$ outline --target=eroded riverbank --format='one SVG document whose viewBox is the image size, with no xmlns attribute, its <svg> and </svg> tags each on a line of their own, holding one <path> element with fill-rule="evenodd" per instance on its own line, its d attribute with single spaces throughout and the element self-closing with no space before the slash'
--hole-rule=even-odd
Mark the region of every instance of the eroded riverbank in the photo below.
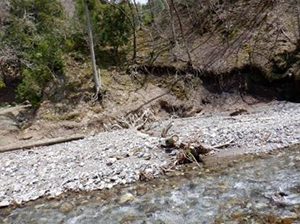
<svg viewBox="0 0 300 224">
<path fill-rule="evenodd" d="M 167 153 L 160 146 L 163 139 L 155 136 L 165 127 L 167 123 L 153 124 L 150 135 L 130 130 L 124 130 L 112 132 L 106 132 L 77 141 L 29 150 L 1 153 L 0 162 L 1 166 L 0 181 L 0 207 L 19 204 L 42 197 L 54 198 L 67 191 L 87 191 L 109 189 L 114 186 L 131 183 L 138 180 L 141 169 L 158 176 L 161 171 L 160 167 L 173 159 L 176 153 Z M 224 156 L 242 154 L 267 152 L 271 150 L 289 146 L 300 142 L 300 108 L 298 104 L 282 102 L 274 102 L 270 104 L 255 105 L 249 113 L 232 116 L 226 113 L 206 115 L 185 119 L 176 119 L 169 133 L 179 135 L 179 142 L 186 142 L 192 139 L 197 139 L 202 143 L 209 146 L 221 144 L 225 142 L 232 141 L 229 145 L 221 149 L 215 149 L 210 152 L 210 156 Z"/>
</svg>

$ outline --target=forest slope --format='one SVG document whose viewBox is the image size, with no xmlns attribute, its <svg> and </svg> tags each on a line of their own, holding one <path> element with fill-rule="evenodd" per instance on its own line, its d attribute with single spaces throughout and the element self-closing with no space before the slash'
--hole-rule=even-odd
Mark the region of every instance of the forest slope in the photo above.
<svg viewBox="0 0 300 224">
<path fill-rule="evenodd" d="M 97 65 L 101 70 L 103 95 L 99 102 L 91 102 L 94 94 L 85 23 L 82 13 L 82 6 L 71 0 L 62 0 L 63 6 L 57 0 L 46 5 L 30 0 L 28 5 L 21 1 L 15 8 L 11 7 L 14 1 L 3 1 L 0 13 L 1 38 L 0 61 L 0 102 L 5 108 L 0 111 L 7 111 L 7 107 L 29 100 L 35 107 L 1 113 L 1 125 L 0 141 L 3 145 L 71 135 L 79 133 L 89 135 L 103 131 L 130 127 L 134 124 L 141 130 L 147 130 L 152 122 L 160 121 L 173 117 L 186 117 L 223 111 L 233 112 L 242 108 L 247 111 L 250 105 L 263 101 L 280 100 L 300 101 L 300 57 L 299 53 L 300 33 L 299 1 L 265 1 L 261 0 L 211 1 L 182 0 L 174 1 L 153 1 L 145 6 L 138 6 L 134 11 L 135 4 L 113 5 L 96 1 L 89 1 L 94 36 Z M 136 36 L 137 56 L 133 61 L 134 49 L 134 36 Z M 117 40 L 119 45 L 112 46 L 108 39 Z M 107 20 L 107 18 L 118 18 L 115 20 Z M 39 10 L 43 13 L 35 14 Z M 32 4 L 37 4 L 35 9 Z"/>
</svg>

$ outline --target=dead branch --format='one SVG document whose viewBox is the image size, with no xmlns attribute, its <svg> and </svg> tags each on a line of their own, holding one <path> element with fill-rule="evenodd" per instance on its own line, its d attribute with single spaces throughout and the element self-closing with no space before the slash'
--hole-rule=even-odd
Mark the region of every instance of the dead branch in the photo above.
<svg viewBox="0 0 300 224">
<path fill-rule="evenodd" d="M 115 120 L 116 122 L 112 124 L 106 125 L 106 129 L 110 130 L 115 127 L 116 127 L 119 129 L 127 129 L 140 130 L 144 128 L 146 124 L 150 122 L 150 117 L 156 117 L 150 109 L 147 109 L 142 112 L 144 113 L 136 113 L 128 114 L 127 116 L 123 116 Z"/>
<path fill-rule="evenodd" d="M 233 139 L 232 139 L 227 142 L 220 144 L 212 146 L 213 149 L 216 149 L 228 146 L 229 145 L 235 140 Z"/>
<path fill-rule="evenodd" d="M 48 146 L 56 144 L 68 142 L 82 139 L 86 136 L 83 135 L 72 135 L 74 136 L 62 137 L 51 139 L 42 140 L 34 142 L 35 143 L 31 142 L 23 145 L 14 145 L 2 148 L 0 148 L 0 153 L 12 151 L 18 150 L 29 149 L 33 148 L 38 147 Z"/>
<path fill-rule="evenodd" d="M 163 128 L 161 133 L 161 137 L 165 138 L 166 137 L 168 132 L 171 128 L 173 124 L 173 123 L 172 119 L 169 124 L 165 127 Z"/>
</svg>

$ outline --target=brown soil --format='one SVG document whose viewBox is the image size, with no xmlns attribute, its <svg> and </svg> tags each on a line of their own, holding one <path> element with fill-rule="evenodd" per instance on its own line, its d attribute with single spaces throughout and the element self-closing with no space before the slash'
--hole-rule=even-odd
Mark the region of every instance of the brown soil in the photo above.
<svg viewBox="0 0 300 224">
<path fill-rule="evenodd" d="M 251 105 L 261 102 L 268 102 L 274 99 L 281 99 L 299 101 L 297 83 L 287 79 L 285 82 L 270 83 L 261 78 L 256 81 L 245 78 L 250 70 L 258 77 L 262 77 L 261 71 L 257 68 L 248 67 L 219 75 L 211 73 L 205 73 L 189 67 L 180 69 L 166 66 L 141 67 L 129 74 L 121 73 L 116 70 L 102 70 L 103 96 L 101 100 L 96 102 L 91 101 L 93 94 L 93 85 L 88 62 L 78 62 L 71 57 L 66 57 L 66 76 L 61 84 L 49 85 L 47 92 L 52 93 L 45 97 L 51 100 L 44 100 L 37 109 L 19 107 L 7 109 L 0 109 L 1 122 L 0 143 L 1 147 L 18 146 L 45 139 L 51 139 L 61 137 L 67 137 L 75 135 L 93 135 L 100 132 L 123 128 L 129 128 L 138 127 L 142 123 L 147 120 L 139 129 L 151 134 L 159 135 L 151 132 L 151 123 L 175 117 L 188 117 L 200 114 L 212 113 L 220 111 L 227 111 L 233 113 L 239 110 L 247 111 Z M 0 100 L 0 102 L 7 102 L 7 100 Z M 140 122 L 134 124 L 135 120 Z M 145 117 L 140 118 L 146 113 Z"/>
<path fill-rule="evenodd" d="M 92 135 L 104 131 L 125 127 L 123 121 L 130 121 L 130 115 L 135 114 L 136 121 L 147 110 L 149 111 L 147 118 L 147 122 L 140 130 L 149 132 L 151 122 L 158 122 L 173 117 L 189 117 L 198 114 L 212 113 L 218 111 L 229 111 L 233 112 L 241 108 L 245 110 L 249 107 L 248 103 L 255 103 L 260 101 L 250 96 L 246 96 L 242 97 L 236 90 L 231 93 L 211 93 L 203 86 L 202 82 L 199 78 L 194 77 L 167 75 L 140 75 L 138 74 L 134 77 L 127 75 L 122 75 L 111 72 L 105 75 L 103 80 L 109 85 L 101 102 L 91 102 L 92 88 L 84 91 L 85 86 L 80 86 L 77 92 L 70 91 L 61 101 L 57 102 L 44 101 L 38 109 L 26 108 L 19 107 L 0 110 L 0 115 L 8 120 L 8 115 L 13 118 L 9 120 L 16 128 L 13 130 L 3 130 L 0 134 L 1 147 L 7 147 L 13 145 L 27 144 L 39 140 L 71 136 L 75 134 Z"/>
</svg>

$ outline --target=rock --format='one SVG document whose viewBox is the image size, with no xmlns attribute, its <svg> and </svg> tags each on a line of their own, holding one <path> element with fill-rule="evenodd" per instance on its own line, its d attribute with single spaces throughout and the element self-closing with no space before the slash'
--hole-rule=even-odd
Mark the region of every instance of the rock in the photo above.
<svg viewBox="0 0 300 224">
<path fill-rule="evenodd" d="M 233 213 L 232 212 L 231 217 L 235 219 L 243 216 L 243 213 L 239 211 L 237 211 Z"/>
<path fill-rule="evenodd" d="M 108 189 L 110 189 L 115 185 L 111 183 L 107 184 L 106 187 Z"/>
<path fill-rule="evenodd" d="M 109 158 L 107 163 L 106 164 L 107 166 L 111 166 L 113 164 L 117 161 L 117 158 Z"/>
<path fill-rule="evenodd" d="M 134 196 L 130 193 L 126 193 L 120 197 L 118 202 L 121 204 L 129 202 L 134 200 Z"/>
<path fill-rule="evenodd" d="M 1 216 L 4 217 L 9 216 L 11 213 L 13 209 L 12 207 L 7 207 L 9 208 L 0 209 L 0 218 Z"/>
<path fill-rule="evenodd" d="M 141 158 L 145 155 L 144 154 L 143 152 L 137 152 L 135 155 L 136 157 Z"/>
<path fill-rule="evenodd" d="M 64 202 L 63 205 L 62 203 L 59 209 L 61 212 L 66 213 L 70 212 L 73 208 L 74 207 L 72 203 L 68 202 Z"/>
<path fill-rule="evenodd" d="M 137 220 L 137 217 L 133 215 L 126 215 L 125 217 L 120 220 L 120 224 L 133 223 Z"/>
<path fill-rule="evenodd" d="M 34 137 L 33 136 L 33 135 L 29 133 L 24 133 L 26 134 L 21 135 L 19 139 L 22 140 L 28 140 Z"/>
<path fill-rule="evenodd" d="M 7 200 L 2 200 L 4 201 L 0 201 L 0 209 L 2 207 L 6 207 L 10 205 L 11 203 L 11 202 Z"/>
<path fill-rule="evenodd" d="M 119 160 L 129 157 L 129 154 L 127 153 L 125 153 L 121 155 L 117 155 L 114 157 L 118 160 Z"/>
<path fill-rule="evenodd" d="M 150 160 L 151 159 L 151 155 L 149 154 L 145 154 L 144 157 L 145 160 Z"/>
<path fill-rule="evenodd" d="M 255 208 L 260 209 L 267 207 L 268 205 L 264 203 L 259 203 L 255 205 Z"/>
</svg>

